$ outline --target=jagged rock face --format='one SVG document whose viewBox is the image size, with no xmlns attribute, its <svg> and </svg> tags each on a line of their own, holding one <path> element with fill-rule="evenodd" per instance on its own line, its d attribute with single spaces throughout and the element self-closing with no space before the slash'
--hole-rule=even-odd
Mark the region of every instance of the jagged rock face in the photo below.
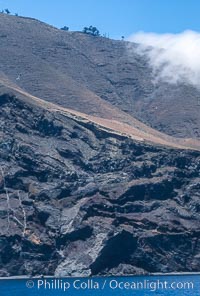
<svg viewBox="0 0 200 296">
<path fill-rule="evenodd" d="M 134 141 L 128 138 L 110 133 L 93 124 L 65 114 L 50 112 L 9 95 L 2 95 L 0 99 L 0 163 L 1 167 L 0 180 L 0 276 L 40 274 L 63 276 L 88 275 L 140 274 L 150 272 L 199 271 L 200 267 L 200 219 L 199 215 L 200 179 L 200 153 L 148 145 Z"/>
</svg>

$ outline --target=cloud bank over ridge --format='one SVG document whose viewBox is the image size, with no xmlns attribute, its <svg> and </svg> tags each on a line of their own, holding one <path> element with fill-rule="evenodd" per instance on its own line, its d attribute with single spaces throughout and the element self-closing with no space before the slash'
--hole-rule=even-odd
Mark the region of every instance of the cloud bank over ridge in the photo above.
<svg viewBox="0 0 200 296">
<path fill-rule="evenodd" d="M 200 33 L 188 30 L 178 34 L 160 34 L 140 32 L 134 34 L 128 38 L 128 40 L 140 44 L 138 48 L 138 53 L 147 56 L 150 64 L 152 66 L 156 81 L 161 79 L 170 83 L 186 82 L 200 88 Z"/>
</svg>

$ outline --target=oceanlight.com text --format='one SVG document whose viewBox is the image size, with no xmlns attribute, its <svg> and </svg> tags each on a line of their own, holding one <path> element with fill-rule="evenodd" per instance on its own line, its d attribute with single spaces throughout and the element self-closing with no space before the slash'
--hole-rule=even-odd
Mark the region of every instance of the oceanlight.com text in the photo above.
<svg viewBox="0 0 200 296">
<path fill-rule="evenodd" d="M 31 289 L 34 288 L 40 290 L 59 290 L 63 291 L 74 290 L 104 290 L 104 289 L 113 291 L 140 290 L 156 291 L 159 290 L 189 290 L 194 289 L 194 283 L 191 281 L 179 281 L 157 280 L 153 280 L 147 279 L 135 281 L 131 280 L 123 279 L 125 280 L 119 279 L 75 279 L 71 280 L 63 279 L 39 279 L 35 280 L 28 280 L 26 283 L 27 288 Z"/>
</svg>

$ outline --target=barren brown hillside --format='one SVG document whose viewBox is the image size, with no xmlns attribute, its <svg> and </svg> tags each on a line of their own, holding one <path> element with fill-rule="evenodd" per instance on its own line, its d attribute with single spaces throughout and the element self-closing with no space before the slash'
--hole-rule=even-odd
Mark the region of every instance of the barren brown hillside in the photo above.
<svg viewBox="0 0 200 296">
<path fill-rule="evenodd" d="M 137 55 L 135 51 L 136 44 L 130 44 L 101 37 L 97 38 L 78 32 L 66 32 L 33 19 L 11 16 L 0 14 L 0 69 L 1 77 L 5 78 L 30 94 L 67 108 L 94 116 L 122 122 L 134 126 L 136 118 L 153 128 L 172 136 L 186 138 L 200 138 L 199 91 L 192 86 L 183 84 L 177 85 L 171 85 L 163 83 L 155 86 L 152 82 L 152 72 L 145 58 Z"/>
<path fill-rule="evenodd" d="M 152 72 L 145 59 L 135 53 L 137 45 L 105 38 L 89 36 L 79 32 L 65 32 L 33 19 L 0 14 L 0 277 L 21 276 L 52 276 L 59 277 L 80 276 L 123 275 L 184 272 L 200 272 L 200 218 L 199 214 L 200 182 L 200 123 L 199 110 L 196 105 L 199 92 L 189 85 L 181 85 L 173 86 L 161 83 L 157 85 L 152 83 Z"/>
<path fill-rule="evenodd" d="M 103 118 L 96 116 L 90 115 L 57 105 L 53 103 L 48 102 L 34 96 L 33 96 L 14 85 L 5 79 L 0 80 L 0 92 L 2 95 L 8 93 L 21 97 L 24 101 L 32 104 L 46 109 L 52 112 L 58 112 L 68 117 L 72 117 L 81 122 L 86 120 L 87 123 L 93 123 L 98 125 L 101 129 L 105 129 L 111 132 L 129 137 L 137 141 L 145 142 L 150 143 L 154 145 L 162 145 L 176 148 L 185 149 L 189 149 L 200 150 L 200 141 L 193 139 L 181 139 L 173 137 L 167 135 L 157 131 L 151 128 L 134 118 L 130 116 L 123 117 L 123 112 L 119 112 L 114 108 L 108 108 L 106 105 L 102 104 L 103 108 L 107 111 L 108 118 Z M 129 123 L 122 122 L 124 118 L 129 119 Z"/>
</svg>

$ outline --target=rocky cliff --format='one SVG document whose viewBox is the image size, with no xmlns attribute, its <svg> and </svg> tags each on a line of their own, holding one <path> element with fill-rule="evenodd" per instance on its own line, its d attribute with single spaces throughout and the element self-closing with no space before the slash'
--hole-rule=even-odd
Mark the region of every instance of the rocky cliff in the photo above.
<svg viewBox="0 0 200 296">
<path fill-rule="evenodd" d="M 141 142 L 105 129 L 90 121 L 66 112 L 51 111 L 6 90 L 0 97 L 0 257 L 0 276 L 23 275 L 36 275 L 40 274 L 62 276 L 107 275 L 112 274 L 122 275 L 161 272 L 200 271 L 200 219 L 199 215 L 200 181 L 200 152 L 190 150 L 165 147 L 160 145 Z"/>
</svg>

